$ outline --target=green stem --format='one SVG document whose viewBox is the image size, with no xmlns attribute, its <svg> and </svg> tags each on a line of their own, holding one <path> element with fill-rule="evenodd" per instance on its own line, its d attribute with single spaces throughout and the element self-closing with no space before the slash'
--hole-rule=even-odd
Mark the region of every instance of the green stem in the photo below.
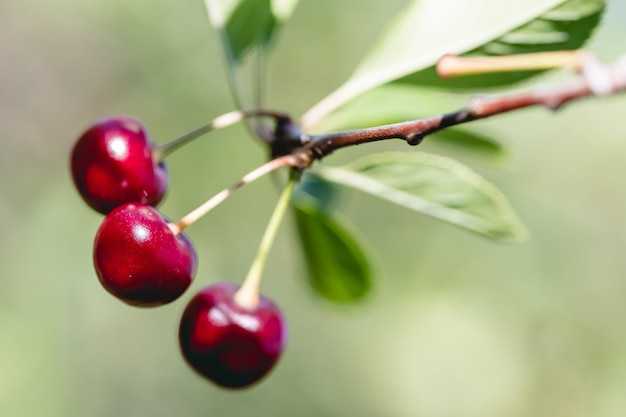
<svg viewBox="0 0 626 417">
<path fill-rule="evenodd" d="M 296 178 L 292 176 L 284 189 L 275 208 L 261 241 L 257 254 L 245 279 L 243 284 L 234 297 L 236 303 L 241 306 L 250 309 L 254 309 L 258 304 L 260 283 L 269 252 L 272 246 L 283 218 L 285 214 L 296 182 Z"/>
</svg>

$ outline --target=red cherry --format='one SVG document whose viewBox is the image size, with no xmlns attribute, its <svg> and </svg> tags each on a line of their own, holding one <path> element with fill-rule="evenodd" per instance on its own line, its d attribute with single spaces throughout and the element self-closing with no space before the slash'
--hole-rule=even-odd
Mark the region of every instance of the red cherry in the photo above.
<svg viewBox="0 0 626 417">
<path fill-rule="evenodd" d="M 74 146 L 71 156 L 71 171 L 75 185 L 85 202 L 97 211 L 106 214 L 116 207 L 127 202 L 138 202 L 155 206 L 163 199 L 167 186 L 167 174 L 164 163 L 154 160 L 154 146 L 141 123 L 134 119 L 123 115 L 102 120 L 84 132 Z"/>
<path fill-rule="evenodd" d="M 287 332 L 285 321 L 278 307 L 268 298 L 261 296 L 255 308 L 244 308 L 233 299 L 240 286 L 229 283 L 219 283 L 205 288 L 192 299 L 184 311 L 179 328 L 179 342 L 184 357 L 190 366 L 200 374 L 222 387 L 231 388 L 243 388 L 256 382 L 267 374 L 273 367 L 279 358 L 286 342 Z"/>
<path fill-rule="evenodd" d="M 183 233 L 175 234 L 168 225 L 168 221 L 152 206 L 135 203 L 127 203 L 115 209 L 105 217 L 95 237 L 94 254 L 94 262 L 97 275 L 104 288 L 113 295 L 129 304 L 139 306 L 152 306 L 161 305 L 175 300 L 186 290 L 193 280 L 197 264 L 196 254 L 192 244 Z"/>
</svg>

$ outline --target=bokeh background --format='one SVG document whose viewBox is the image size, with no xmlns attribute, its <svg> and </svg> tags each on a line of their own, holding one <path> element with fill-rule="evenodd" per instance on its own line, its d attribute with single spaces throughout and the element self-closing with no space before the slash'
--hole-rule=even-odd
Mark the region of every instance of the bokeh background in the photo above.
<svg viewBox="0 0 626 417">
<path fill-rule="evenodd" d="M 246 273 L 278 193 L 269 178 L 244 189 L 188 231 L 201 257 L 197 280 L 182 300 L 155 310 L 129 308 L 103 291 L 93 271 L 90 246 L 101 218 L 82 203 L 69 183 L 68 156 L 72 143 L 88 125 L 107 114 L 131 114 L 144 122 L 157 142 L 165 142 L 233 108 L 216 39 L 208 25 L 201 0 L 0 1 L 0 416 L 234 416 L 589 417 L 621 417 L 626 415 L 626 197 L 626 96 L 579 102 L 555 114 L 536 108 L 476 124 L 501 140 L 511 151 L 510 163 L 499 166 L 465 160 L 504 190 L 533 236 L 526 244 L 500 245 L 356 192 L 347 192 L 341 200 L 342 211 L 359 228 L 379 260 L 376 290 L 361 305 L 334 307 L 315 296 L 308 287 L 291 219 L 285 223 L 270 258 L 262 290 L 281 305 L 290 325 L 290 341 L 284 357 L 270 377 L 248 391 L 225 392 L 198 377 L 186 366 L 178 351 L 176 332 L 179 316 L 191 294 L 208 283 L 225 280 L 240 282 Z M 303 0 L 286 28 L 269 66 L 269 100 L 274 107 L 299 115 L 347 77 L 385 22 L 403 6 L 403 0 Z M 176 219 L 265 159 L 264 150 L 239 126 L 204 138 L 168 159 L 172 187 L 161 211 Z M 590 48 L 608 61 L 625 52 L 626 3 L 612 0 L 606 18 Z M 400 144 L 378 144 L 338 153 L 329 162 L 351 161 L 358 154 L 385 149 L 407 149 Z"/>
</svg>

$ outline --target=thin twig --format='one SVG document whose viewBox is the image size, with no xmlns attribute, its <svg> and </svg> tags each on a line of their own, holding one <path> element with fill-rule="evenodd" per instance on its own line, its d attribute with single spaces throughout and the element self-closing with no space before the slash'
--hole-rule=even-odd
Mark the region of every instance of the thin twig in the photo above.
<svg viewBox="0 0 626 417">
<path fill-rule="evenodd" d="M 264 164 L 250 172 L 229 187 L 218 193 L 194 210 L 175 222 L 169 223 L 170 229 L 176 234 L 178 234 L 225 200 L 240 188 L 282 167 L 290 166 L 291 167 L 300 168 L 308 165 L 310 163 L 300 155 L 291 155 L 291 154 L 276 158 Z"/>
<path fill-rule="evenodd" d="M 590 53 L 582 50 L 576 50 L 572 51 L 557 51 L 543 52 L 498 56 L 459 56 L 451 54 L 447 54 L 440 58 L 436 65 L 437 74 L 442 78 L 447 78 L 465 75 L 471 75 L 513 71 L 536 70 L 541 70 L 566 67 L 577 69 L 581 67 L 583 62 L 594 56 Z"/>
<path fill-rule="evenodd" d="M 338 149 L 364 143 L 395 138 L 404 140 L 411 145 L 418 145 L 425 136 L 449 127 L 532 106 L 543 106 L 555 111 L 569 102 L 587 97 L 614 94 L 626 91 L 626 56 L 619 59 L 613 66 L 606 66 L 595 60 L 589 60 L 581 67 L 581 74 L 574 79 L 557 85 L 539 86 L 527 91 L 497 96 L 477 96 L 470 100 L 467 106 L 454 112 L 411 121 L 344 132 L 340 132 L 309 136 L 309 142 L 298 152 L 308 153 L 310 157 L 320 159 Z"/>
<path fill-rule="evenodd" d="M 155 160 L 161 160 L 166 157 L 179 148 L 201 136 L 213 130 L 224 128 L 235 124 L 245 119 L 261 117 L 267 117 L 272 118 L 276 121 L 291 120 L 287 114 L 276 111 L 264 109 L 254 109 L 256 110 L 238 111 L 233 111 L 219 116 L 207 124 L 196 129 L 172 141 L 160 146 L 155 149 Z"/>
</svg>

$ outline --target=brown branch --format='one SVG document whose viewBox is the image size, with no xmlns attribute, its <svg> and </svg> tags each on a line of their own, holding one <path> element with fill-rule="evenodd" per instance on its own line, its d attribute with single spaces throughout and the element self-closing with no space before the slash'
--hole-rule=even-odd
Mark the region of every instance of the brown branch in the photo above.
<svg viewBox="0 0 626 417">
<path fill-rule="evenodd" d="M 583 60 L 578 77 L 570 82 L 554 85 L 537 87 L 529 91 L 498 96 L 477 96 L 470 100 L 467 106 L 455 112 L 410 121 L 344 132 L 338 132 L 319 135 L 308 135 L 286 114 L 263 109 L 229 113 L 216 119 L 211 123 L 173 142 L 172 147 L 179 147 L 179 140 L 184 142 L 209 130 L 229 125 L 248 117 L 269 117 L 275 119 L 276 125 L 270 143 L 273 159 L 250 172 L 229 187 L 215 195 L 200 206 L 176 222 L 167 224 L 176 235 L 218 205 L 240 188 L 282 167 L 288 167 L 296 171 L 301 171 L 311 166 L 315 159 L 320 159 L 341 148 L 371 142 L 395 138 L 404 140 L 410 145 L 419 145 L 425 136 L 449 127 L 532 106 L 543 106 L 555 111 L 571 101 L 591 96 L 601 96 L 620 93 L 626 91 L 626 55 L 611 66 L 606 66 L 593 58 Z"/>
<path fill-rule="evenodd" d="M 544 106 L 551 110 L 557 110 L 569 102 L 591 96 L 602 96 L 620 93 L 626 91 L 626 55 L 611 66 L 607 66 L 592 58 L 585 61 L 578 76 L 569 82 L 561 83 L 556 85 L 540 86 L 525 92 L 512 93 L 500 96 L 475 96 L 466 107 L 454 112 L 411 121 L 344 132 L 305 136 L 301 139 L 306 144 L 295 153 L 306 154 L 311 158 L 320 159 L 338 149 L 364 143 L 395 138 L 404 140 L 410 145 L 418 145 L 425 136 L 449 127 L 532 106 Z"/>
</svg>

